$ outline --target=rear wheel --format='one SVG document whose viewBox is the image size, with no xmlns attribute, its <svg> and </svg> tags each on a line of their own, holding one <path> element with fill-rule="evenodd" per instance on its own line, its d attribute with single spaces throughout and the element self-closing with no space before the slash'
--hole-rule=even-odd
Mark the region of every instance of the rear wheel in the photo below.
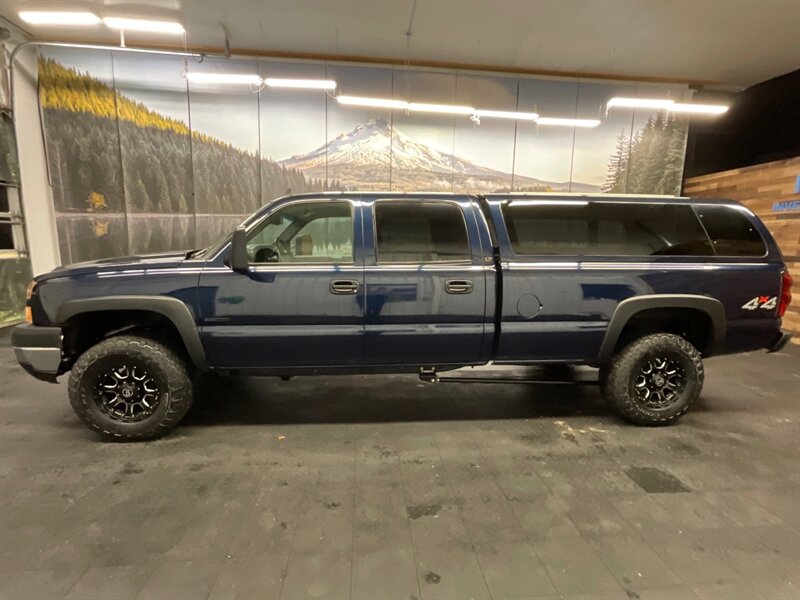
<svg viewBox="0 0 800 600">
<path fill-rule="evenodd" d="M 69 382 L 69 393 L 71 405 L 82 422 L 105 438 L 111 440 L 145 440 L 163 435 L 172 429 L 187 413 L 192 403 L 192 384 L 187 364 L 173 350 L 158 341 L 138 336 L 119 336 L 102 341 L 89 349 L 78 359 L 72 369 Z"/>
<path fill-rule="evenodd" d="M 635 424 L 652 426 L 672 423 L 688 411 L 701 392 L 704 380 L 704 373 L 701 355 L 694 346 L 682 337 L 671 334 L 653 334 L 635 340 L 614 357 L 601 377 L 604 394 L 611 407 L 622 416 Z"/>
</svg>

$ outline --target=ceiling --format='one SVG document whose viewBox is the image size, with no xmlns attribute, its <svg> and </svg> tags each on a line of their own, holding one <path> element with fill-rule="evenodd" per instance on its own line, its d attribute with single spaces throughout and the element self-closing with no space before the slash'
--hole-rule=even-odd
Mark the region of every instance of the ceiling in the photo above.
<svg viewBox="0 0 800 600">
<path fill-rule="evenodd" d="M 800 0 L 416 0 L 360 0 L 139 0 L 61 0 L 56 3 L 36 0 L 2 0 L 0 15 L 38 38 L 117 42 L 117 34 L 101 25 L 85 27 L 34 26 L 23 23 L 16 14 L 21 10 L 91 10 L 102 16 L 130 16 L 181 20 L 186 28 L 188 45 L 220 47 L 224 44 L 223 26 L 228 31 L 232 50 L 254 50 L 487 66 L 528 72 L 541 71 L 702 82 L 723 88 L 743 88 L 800 68 Z M 129 33 L 127 43 L 179 45 L 184 41 L 176 36 Z M 415 6 L 408 46 L 406 33 Z"/>
</svg>

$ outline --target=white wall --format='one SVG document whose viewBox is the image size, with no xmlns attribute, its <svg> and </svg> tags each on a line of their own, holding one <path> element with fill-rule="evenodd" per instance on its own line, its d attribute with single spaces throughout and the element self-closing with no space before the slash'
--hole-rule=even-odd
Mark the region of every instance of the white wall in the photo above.
<svg viewBox="0 0 800 600">
<path fill-rule="evenodd" d="M 37 65 L 35 47 L 21 49 L 14 61 L 14 113 L 20 173 L 20 192 L 28 245 L 33 273 L 37 275 L 51 270 L 61 264 L 52 193 L 49 183 L 38 104 L 36 75 Z"/>
</svg>

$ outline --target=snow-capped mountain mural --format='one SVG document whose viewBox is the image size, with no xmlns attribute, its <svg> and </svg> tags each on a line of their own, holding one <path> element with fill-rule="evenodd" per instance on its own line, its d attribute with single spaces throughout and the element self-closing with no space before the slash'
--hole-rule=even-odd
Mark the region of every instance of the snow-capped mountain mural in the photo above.
<svg viewBox="0 0 800 600">
<path fill-rule="evenodd" d="M 62 264 L 121 255 L 203 247 L 223 237 L 255 209 L 282 195 L 330 190 L 483 193 L 499 191 L 570 191 L 624 193 L 678 193 L 680 187 L 688 120 L 648 110 L 607 112 L 598 128 L 578 130 L 488 119 L 478 126 L 463 116 L 395 112 L 392 120 L 384 109 L 340 105 L 318 90 L 263 89 L 257 94 L 236 85 L 187 83 L 182 57 L 43 47 L 38 66 L 38 89 Z M 561 80 L 390 68 L 241 59 L 219 60 L 210 57 L 197 69 L 223 73 L 257 72 L 262 76 L 336 79 L 339 91 L 359 95 L 460 103 L 500 110 L 536 110 L 545 115 L 597 116 L 610 98 L 634 96 L 640 92 L 636 83 Z M 679 102 L 692 98 L 685 85 L 659 91 Z"/>
<path fill-rule="evenodd" d="M 509 191 L 512 178 L 511 174 L 479 165 L 463 158 L 442 152 L 427 145 L 415 141 L 384 118 L 376 118 L 340 134 L 329 142 L 307 153 L 293 156 L 278 162 L 283 166 L 301 171 L 308 178 L 322 179 L 333 176 L 345 188 L 354 190 L 381 189 L 387 186 L 386 173 L 390 172 L 392 191 L 448 191 L 466 189 L 476 192 Z M 514 189 L 567 191 L 570 187 L 569 182 L 546 181 L 517 174 L 513 178 Z M 572 191 L 599 191 L 599 186 L 572 182 Z"/>
</svg>

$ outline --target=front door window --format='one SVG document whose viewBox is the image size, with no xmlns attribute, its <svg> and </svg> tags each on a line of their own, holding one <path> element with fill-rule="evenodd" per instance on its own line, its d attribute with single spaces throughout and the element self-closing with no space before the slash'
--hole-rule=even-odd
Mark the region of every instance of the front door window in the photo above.
<svg viewBox="0 0 800 600">
<path fill-rule="evenodd" d="M 254 264 L 274 263 L 283 264 L 315 264 L 344 265 L 353 264 L 353 221 L 351 205 L 346 202 L 297 202 L 281 208 L 268 217 L 248 236 L 247 249 L 250 262 Z"/>
</svg>

